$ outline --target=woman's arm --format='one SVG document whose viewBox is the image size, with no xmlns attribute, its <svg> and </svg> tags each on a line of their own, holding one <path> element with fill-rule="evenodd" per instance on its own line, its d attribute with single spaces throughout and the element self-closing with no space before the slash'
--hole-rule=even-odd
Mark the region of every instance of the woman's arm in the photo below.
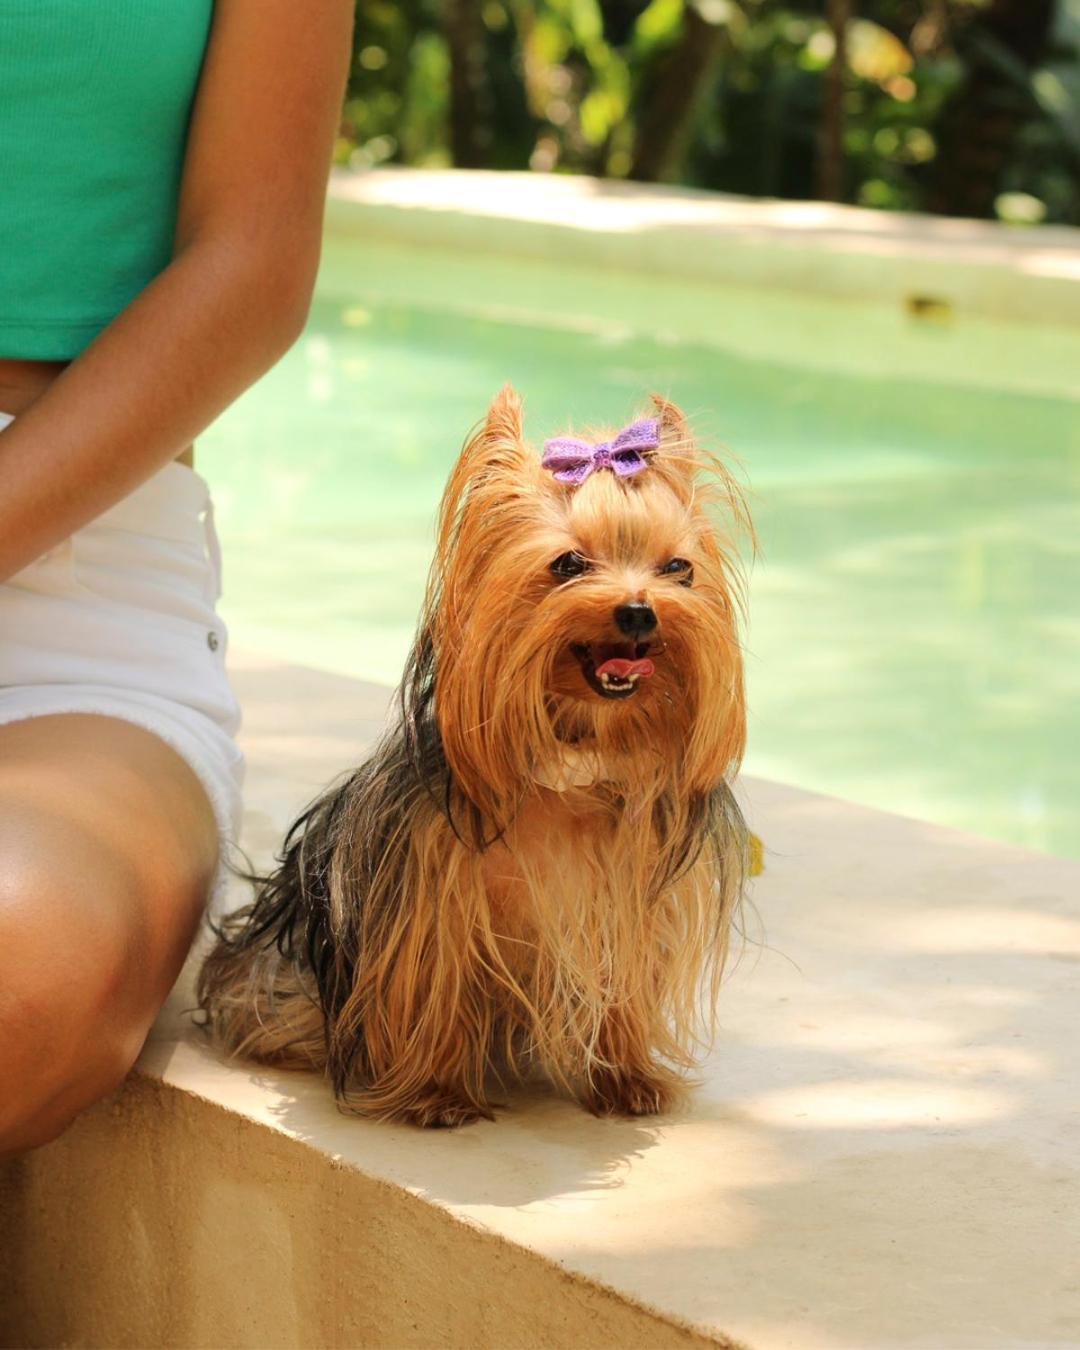
<svg viewBox="0 0 1080 1350">
<path fill-rule="evenodd" d="M 327 173 L 349 59 L 354 0 L 216 0 L 212 31 L 193 111 L 172 261 L 0 437 L 0 582 L 114 504 L 177 454 L 296 340 L 306 316 L 318 261 Z"/>
</svg>

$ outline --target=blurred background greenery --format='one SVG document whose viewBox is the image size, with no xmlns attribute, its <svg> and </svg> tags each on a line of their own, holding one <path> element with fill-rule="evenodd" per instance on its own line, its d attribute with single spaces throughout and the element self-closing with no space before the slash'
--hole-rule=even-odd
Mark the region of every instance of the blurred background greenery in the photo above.
<svg viewBox="0 0 1080 1350">
<path fill-rule="evenodd" d="M 358 0 L 355 56 L 337 151 L 337 162 L 359 168 L 388 163 L 583 173 L 782 198 L 837 200 L 878 208 L 1004 219 L 1013 223 L 1080 222 L 1080 0 L 613 0 Z"/>
</svg>

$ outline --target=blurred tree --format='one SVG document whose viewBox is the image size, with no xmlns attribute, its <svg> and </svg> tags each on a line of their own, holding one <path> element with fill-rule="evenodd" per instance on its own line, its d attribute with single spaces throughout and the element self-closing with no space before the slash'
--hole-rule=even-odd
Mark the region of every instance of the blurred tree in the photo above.
<svg viewBox="0 0 1080 1350">
<path fill-rule="evenodd" d="M 1048 51 L 1055 6 L 1054 0 L 990 0 L 990 4 L 958 7 L 954 42 L 966 74 L 943 111 L 938 134 L 939 146 L 927 203 L 931 210 L 948 214 L 982 217 L 993 216 L 996 199 L 1023 123 L 1040 114 L 1032 86 L 1033 75 Z"/>
<path fill-rule="evenodd" d="M 682 16 L 682 30 L 672 46 L 661 58 L 648 96 L 642 99 L 637 131 L 628 176 L 642 181 L 678 181 L 703 92 L 709 85 L 722 52 L 723 41 L 727 33 L 725 7 L 688 1 Z"/>
<path fill-rule="evenodd" d="M 521 168 L 680 183 L 755 195 L 846 200 L 874 207 L 1080 222 L 1080 0 L 397 0 L 358 0 L 356 52 L 337 158 L 358 167 L 388 162 Z"/>
<path fill-rule="evenodd" d="M 848 31 L 852 16 L 852 0 L 826 0 L 825 10 L 833 51 L 827 68 L 819 136 L 817 184 L 817 195 L 824 200 L 841 201 L 845 198 L 844 89 L 848 64 Z"/>
<path fill-rule="evenodd" d="M 443 0 L 443 24 L 449 53 L 450 73 L 449 134 L 451 153 L 454 165 L 471 168 L 486 166 L 490 140 L 490 103 L 487 86 L 486 44 L 479 0 Z"/>
</svg>

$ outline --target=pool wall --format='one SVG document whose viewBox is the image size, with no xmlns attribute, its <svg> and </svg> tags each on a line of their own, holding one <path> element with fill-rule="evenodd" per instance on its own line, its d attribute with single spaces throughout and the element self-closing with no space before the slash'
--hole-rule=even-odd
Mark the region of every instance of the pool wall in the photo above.
<svg viewBox="0 0 1080 1350">
<path fill-rule="evenodd" d="M 328 225 L 334 231 L 379 234 L 414 244 L 555 259 L 592 266 L 847 299 L 891 303 L 927 317 L 942 316 L 942 306 L 954 313 L 1080 327 L 1080 230 L 1067 227 L 1022 228 L 978 221 L 881 212 L 826 203 L 771 201 L 562 175 L 387 168 L 362 172 L 335 171 L 329 196 Z"/>
</svg>

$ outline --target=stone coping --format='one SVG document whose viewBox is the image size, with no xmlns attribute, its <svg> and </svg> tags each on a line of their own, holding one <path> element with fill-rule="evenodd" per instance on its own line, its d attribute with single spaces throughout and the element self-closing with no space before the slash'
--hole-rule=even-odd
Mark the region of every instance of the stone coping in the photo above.
<svg viewBox="0 0 1080 1350">
<path fill-rule="evenodd" d="M 331 182 L 327 217 L 332 230 L 385 235 L 403 241 L 495 253 L 508 253 L 739 285 L 897 304 L 934 315 L 944 309 L 974 315 L 1080 327 L 1080 230 L 1067 227 L 1017 227 L 988 222 L 876 211 L 826 203 L 765 200 L 559 174 L 383 168 L 363 171 L 335 170 Z"/>
<path fill-rule="evenodd" d="M 329 1169 L 352 1169 L 429 1207 L 471 1243 L 479 1234 L 502 1242 L 475 1259 L 489 1321 L 443 1343 L 503 1345 L 498 1309 L 528 1295 L 505 1282 L 500 1249 L 571 1277 L 564 1291 L 590 1289 L 644 1320 L 624 1343 L 667 1344 L 669 1336 L 771 1349 L 864 1350 L 868 1347 L 1036 1347 L 1079 1341 L 1080 1141 L 1076 1104 L 1076 967 L 1080 957 L 1080 865 L 770 783 L 743 781 L 749 817 L 768 847 L 766 872 L 754 883 L 751 940 L 722 994 L 722 1034 L 686 1111 L 658 1121 L 596 1121 L 571 1103 L 536 1094 L 515 1098 L 495 1123 L 444 1133 L 374 1124 L 340 1116 L 317 1078 L 221 1063 L 185 1025 L 189 992 L 180 986 L 140 1060 L 139 1075 L 315 1151 Z M 235 663 L 251 771 L 247 842 L 262 857 L 299 807 L 326 781 L 355 761 L 381 724 L 388 691 L 327 674 L 239 657 Z M 596 1311 L 597 1340 L 576 1303 L 562 1334 L 540 1317 L 534 1344 L 592 1345 L 615 1333 Z M 345 1249 L 338 1281 L 366 1278 Z"/>
</svg>

